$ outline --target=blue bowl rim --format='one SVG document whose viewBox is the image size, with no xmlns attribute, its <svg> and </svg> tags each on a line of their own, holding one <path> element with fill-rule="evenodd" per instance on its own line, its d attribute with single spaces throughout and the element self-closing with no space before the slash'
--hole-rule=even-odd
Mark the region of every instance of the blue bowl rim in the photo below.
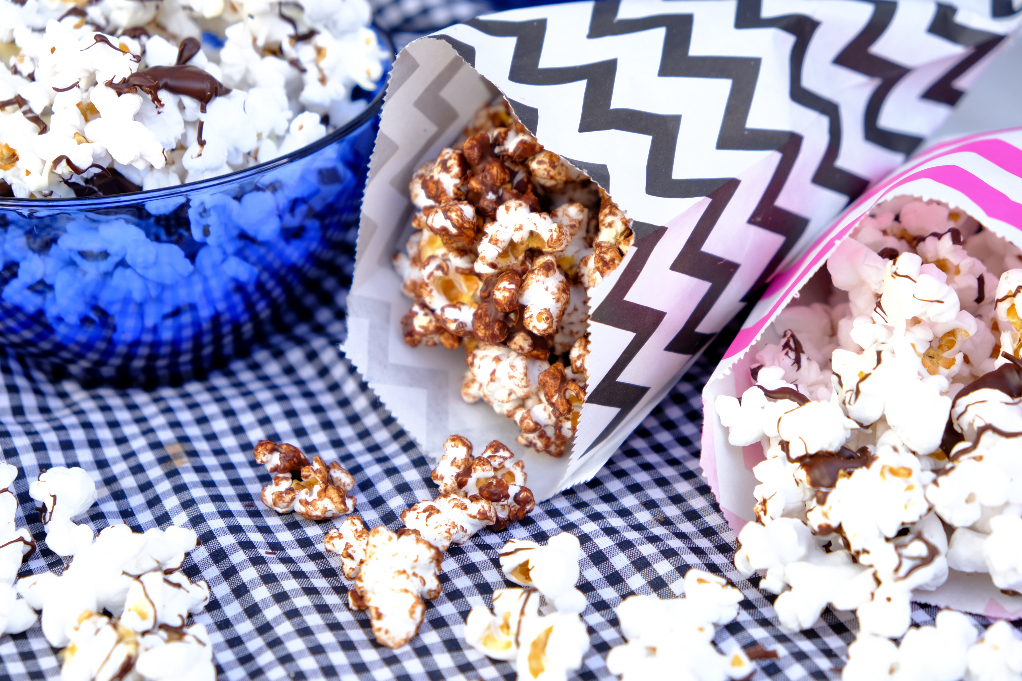
<svg viewBox="0 0 1022 681">
<path fill-rule="evenodd" d="M 390 57 L 386 72 L 382 76 L 376 94 L 360 113 L 339 128 L 316 141 L 287 154 L 246 169 L 199 181 L 174 186 L 129 193 L 97 197 L 38 198 L 34 199 L 0 198 L 0 210 L 21 212 L 37 210 L 50 211 L 54 209 L 85 209 L 91 211 L 127 205 L 141 204 L 173 198 L 245 180 L 262 174 L 314 153 L 340 140 L 367 122 L 381 111 L 386 92 L 390 69 L 396 56 L 393 41 L 389 33 L 374 22 L 371 26 L 387 50 Z"/>
</svg>

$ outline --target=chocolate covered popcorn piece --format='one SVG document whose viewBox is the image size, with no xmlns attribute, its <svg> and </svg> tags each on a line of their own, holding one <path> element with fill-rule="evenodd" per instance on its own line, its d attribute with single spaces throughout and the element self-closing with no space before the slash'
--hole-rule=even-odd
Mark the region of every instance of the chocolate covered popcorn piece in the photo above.
<svg viewBox="0 0 1022 681">
<path fill-rule="evenodd" d="M 531 618 L 539 617 L 538 610 L 540 603 L 539 593 L 536 589 L 507 588 L 494 591 L 492 598 L 492 612 L 484 606 L 474 606 L 465 621 L 465 640 L 476 650 L 492 659 L 510 661 L 517 657 L 524 623 Z"/>
<path fill-rule="evenodd" d="M 96 501 L 96 486 L 90 476 L 81 468 L 55 467 L 41 473 L 36 481 L 29 486 L 29 493 L 33 499 L 43 504 L 41 519 L 47 531 L 46 544 L 55 553 L 62 556 L 73 556 L 93 542 L 93 530 L 86 525 L 73 523 L 71 519 L 82 514 Z"/>
<path fill-rule="evenodd" d="M 461 545 L 483 528 L 492 525 L 497 519 L 493 505 L 487 500 L 477 496 L 466 498 L 453 493 L 442 494 L 432 501 L 421 501 L 400 513 L 400 518 L 407 528 L 417 531 L 423 538 L 442 552 L 446 551 L 452 544 Z"/>
<path fill-rule="evenodd" d="M 735 564 L 744 575 L 764 572 L 763 588 L 780 594 L 774 605 L 785 629 L 810 627 L 825 606 L 856 610 L 864 642 L 890 658 L 892 648 L 879 640 L 901 637 L 909 627 L 912 590 L 934 589 L 946 581 L 949 567 L 987 574 L 997 587 L 1013 592 L 1022 582 L 1015 547 L 1022 536 L 1022 498 L 1016 492 L 1022 473 L 1011 453 L 1022 430 L 1017 404 L 1022 392 L 1022 361 L 1017 357 L 1021 326 L 1013 304 L 1022 279 L 1010 263 L 1018 263 L 1019 250 L 993 236 L 972 219 L 939 203 L 900 197 L 876 206 L 826 262 L 833 289 L 828 305 L 788 306 L 766 332 L 752 368 L 753 385 L 740 398 L 719 397 L 715 406 L 734 446 L 762 445 L 767 458 L 752 471 L 760 482 L 755 491 L 757 521 L 743 528 Z"/>
<path fill-rule="evenodd" d="M 119 625 L 118 621 L 87 610 L 78 621 L 72 625 L 67 645 L 62 654 L 61 680 L 66 681 L 91 681 L 101 679 L 112 679 L 122 674 L 121 670 L 131 670 L 137 660 L 139 647 L 136 633 Z"/>
<path fill-rule="evenodd" d="M 491 504 L 494 512 L 494 520 L 486 526 L 495 531 L 506 529 L 510 523 L 521 520 L 534 509 L 535 501 L 531 490 L 526 486 L 527 478 L 523 461 L 515 460 L 514 455 L 507 447 L 498 441 L 491 441 L 479 456 L 473 456 L 472 444 L 463 436 L 451 435 L 444 444 L 445 453 L 431 475 L 432 480 L 438 484 L 443 495 L 453 494 L 469 499 L 477 496 Z"/>
<path fill-rule="evenodd" d="M 568 533 L 562 533 L 551 538 L 545 546 L 528 540 L 510 540 L 501 551 L 499 558 L 501 568 L 507 579 L 519 585 L 537 589 L 559 612 L 581 613 L 586 607 L 585 596 L 573 586 L 578 581 L 580 573 L 579 561 L 581 557 L 581 548 L 578 538 Z"/>
<path fill-rule="evenodd" d="M 443 556 L 441 551 L 420 536 L 416 530 L 402 529 L 397 534 L 380 525 L 367 533 L 350 519 L 348 527 L 359 531 L 348 533 L 344 539 L 346 546 L 341 546 L 345 573 L 355 572 L 354 585 L 348 593 L 350 607 L 357 610 L 368 609 L 374 635 L 380 644 L 392 648 L 398 648 L 408 643 L 416 634 L 424 616 L 425 602 L 434 598 L 441 592 L 438 575 Z"/>
<path fill-rule="evenodd" d="M 150 5 L 104 0 L 69 14 L 58 2 L 8 3 L 0 35 L 5 67 L 0 82 L 0 181 L 4 192 L 22 198 L 87 196 L 172 186 L 247 168 L 303 147 L 344 124 L 365 107 L 364 100 L 351 98 L 356 88 L 373 91 L 382 74 L 384 53 L 368 25 L 372 15 L 367 2 L 346 2 L 342 11 L 317 2 L 292 5 L 285 11 L 271 4 L 246 2 L 238 6 L 216 0 L 174 0 Z M 217 41 L 199 40 L 205 32 L 218 37 Z"/>
<path fill-rule="evenodd" d="M 711 680 L 740 679 L 748 677 L 755 669 L 746 653 L 736 646 L 722 654 L 713 646 L 714 624 L 727 624 L 737 616 L 737 604 L 742 598 L 741 593 L 719 577 L 696 569 L 690 569 L 685 576 L 685 597 L 662 600 L 650 595 L 634 595 L 627 598 L 617 607 L 616 612 L 626 644 L 614 647 L 607 656 L 607 666 L 611 673 L 622 676 L 623 681 L 646 679 L 690 679 Z"/>
<path fill-rule="evenodd" d="M 366 558 L 366 549 L 368 542 L 368 532 L 360 516 L 348 516 L 339 527 L 329 530 L 325 538 L 325 548 L 327 552 L 338 554 L 342 565 L 342 571 L 346 579 L 355 580 Z"/>
<path fill-rule="evenodd" d="M 209 602 L 210 590 L 204 581 L 193 583 L 181 573 L 165 574 L 159 571 L 151 571 L 141 575 L 130 585 L 125 599 L 123 612 L 120 617 L 120 625 L 136 632 L 144 632 L 162 625 L 173 627 L 184 627 L 189 615 L 201 612 Z"/>
<path fill-rule="evenodd" d="M 196 623 L 188 627 L 176 627 L 162 626 L 143 635 L 140 640 L 138 657 L 135 663 L 134 672 L 147 681 L 216 681 L 216 668 L 212 657 L 213 647 L 204 625 Z"/>
<path fill-rule="evenodd" d="M 354 478 L 336 462 L 332 462 L 328 467 L 320 457 L 314 457 L 311 464 L 302 452 L 292 445 L 262 440 L 255 446 L 255 458 L 258 463 L 262 463 L 273 476 L 272 483 L 262 490 L 261 498 L 264 504 L 281 514 L 293 511 L 310 520 L 320 520 L 333 518 L 353 512 L 356 505 L 355 496 L 347 496 L 354 486 Z"/>
<path fill-rule="evenodd" d="M 467 365 L 462 394 L 468 403 L 483 399 L 498 413 L 516 421 L 522 431 L 518 443 L 553 456 L 563 456 L 577 428 L 584 394 L 589 290 L 621 263 L 634 239 L 630 221 L 613 201 L 582 173 L 539 144 L 503 103 L 483 107 L 465 130 L 463 140 L 414 172 L 408 191 L 418 211 L 411 221 L 415 231 L 393 261 L 402 281 L 402 291 L 416 301 L 402 320 L 403 337 L 409 345 L 456 347 L 465 339 Z M 563 368 L 549 376 L 550 389 L 540 390 L 538 375 L 559 363 Z"/>
</svg>

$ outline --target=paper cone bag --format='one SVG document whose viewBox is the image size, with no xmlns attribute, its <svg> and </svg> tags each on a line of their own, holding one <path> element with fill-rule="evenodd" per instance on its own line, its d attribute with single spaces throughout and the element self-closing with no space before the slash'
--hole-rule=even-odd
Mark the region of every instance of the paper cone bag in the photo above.
<svg viewBox="0 0 1022 681">
<path fill-rule="evenodd" d="M 449 434 L 463 434 L 479 447 L 498 438 L 525 458 L 530 485 L 539 500 L 592 477 L 766 277 L 812 242 L 847 203 L 896 166 L 944 119 L 978 70 L 1004 41 L 1011 24 L 932 2 L 905 0 L 895 3 L 826 1 L 787 3 L 725 2 L 587 2 L 516 10 L 479 18 L 413 42 L 398 55 L 391 76 L 364 200 L 344 351 L 376 394 L 424 451 L 437 455 Z M 456 141 L 478 107 L 501 94 L 540 143 L 585 172 L 609 193 L 632 221 L 635 241 L 619 268 L 590 293 L 588 392 L 570 454 L 558 460 L 515 444 L 519 429 L 484 403 L 466 404 L 459 393 L 466 364 L 463 352 L 404 345 L 399 321 L 410 307 L 390 260 L 411 234 L 408 184 L 414 171 Z"/>
<path fill-rule="evenodd" d="M 750 367 L 754 362 L 758 340 L 777 315 L 787 306 L 839 245 L 876 204 L 901 195 L 940 201 L 971 216 L 987 229 L 1022 248 L 1022 128 L 1006 131 L 976 135 L 942 144 L 921 155 L 864 194 L 827 228 L 807 251 L 774 278 L 762 299 L 758 302 L 703 391 L 704 413 L 701 466 L 728 522 L 736 532 L 755 517 L 753 489 L 758 483 L 751 469 L 765 458 L 762 445 L 738 447 L 729 444 L 728 433 L 713 407 L 719 395 L 740 396 L 753 385 Z M 1015 619 L 1022 616 L 1022 596 L 1005 594 L 995 587 L 987 574 L 951 571 L 948 581 L 935 591 L 914 591 L 916 601 L 983 614 L 989 617 Z"/>
</svg>

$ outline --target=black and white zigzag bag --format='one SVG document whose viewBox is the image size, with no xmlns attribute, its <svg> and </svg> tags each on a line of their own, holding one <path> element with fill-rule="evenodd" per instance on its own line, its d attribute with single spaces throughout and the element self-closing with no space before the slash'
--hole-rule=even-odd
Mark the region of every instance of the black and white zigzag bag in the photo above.
<svg viewBox="0 0 1022 681">
<path fill-rule="evenodd" d="M 463 354 L 442 349 L 409 348 L 403 343 L 399 321 L 409 306 L 389 259 L 406 241 L 413 208 L 406 189 L 413 171 L 455 140 L 477 107 L 500 92 L 542 144 L 586 172 L 609 192 L 632 220 L 637 239 L 622 265 L 591 293 L 589 390 L 570 457 L 560 460 L 523 451 L 538 499 L 592 477 L 719 331 L 779 267 L 805 249 L 849 201 L 900 164 L 940 125 L 978 72 L 1018 22 L 1009 0 L 995 0 L 985 13 L 927 0 L 734 0 L 706 1 L 606 0 L 514 10 L 474 19 L 413 42 L 399 55 L 392 74 L 364 201 L 354 281 L 348 301 L 348 336 L 344 350 L 378 396 L 427 453 L 440 453 L 443 440 L 456 431 L 477 442 L 514 441 L 517 428 L 483 404 L 465 405 L 460 396 Z"/>
</svg>

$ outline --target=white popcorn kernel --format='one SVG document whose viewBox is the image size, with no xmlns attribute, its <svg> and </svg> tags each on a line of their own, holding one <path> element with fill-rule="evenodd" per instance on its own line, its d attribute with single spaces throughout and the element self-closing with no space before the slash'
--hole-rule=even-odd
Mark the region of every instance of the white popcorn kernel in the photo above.
<svg viewBox="0 0 1022 681">
<path fill-rule="evenodd" d="M 468 368 L 462 394 L 466 401 L 473 401 L 483 398 L 499 414 L 506 415 L 522 406 L 525 399 L 539 392 L 539 374 L 551 367 L 547 361 L 528 358 L 515 352 L 507 347 L 480 342 L 466 357 Z"/>
<path fill-rule="evenodd" d="M 518 585 L 537 588 L 558 611 L 580 613 L 586 608 L 585 596 L 574 587 L 580 576 L 581 547 L 578 538 L 568 533 L 562 533 L 551 538 L 545 547 L 527 540 L 510 540 L 502 549 L 499 557 L 501 568 L 507 578 Z"/>
<path fill-rule="evenodd" d="M 734 620 L 738 613 L 738 604 L 743 598 L 742 593 L 731 585 L 723 577 L 697 569 L 691 569 L 686 572 L 684 579 L 685 601 L 694 611 L 699 613 L 698 618 L 705 622 L 722 625 Z"/>
<path fill-rule="evenodd" d="M 725 645 L 725 654 L 719 653 L 713 645 L 714 623 L 725 624 L 733 620 L 738 611 L 734 604 L 742 597 L 728 593 L 733 587 L 723 586 L 724 580 L 692 568 L 686 575 L 686 597 L 662 600 L 648 595 L 629 596 L 617 607 L 616 612 L 626 644 L 614 647 L 607 656 L 607 666 L 610 672 L 622 676 L 622 681 L 641 681 L 645 679 L 698 679 L 702 681 L 746 678 L 755 669 L 745 652 L 735 645 Z M 712 588 L 714 601 L 723 594 L 730 603 L 724 610 L 706 609 L 705 593 L 700 594 L 700 589 Z"/>
<path fill-rule="evenodd" d="M 210 598 L 209 589 L 205 581 L 193 583 L 181 573 L 166 575 L 161 571 L 146 572 L 134 580 L 126 595 L 123 613 L 120 617 L 120 625 L 136 632 L 144 632 L 162 625 L 173 627 L 183 627 L 187 620 L 188 615 L 197 613 L 204 609 Z"/>
<path fill-rule="evenodd" d="M 857 424 L 845 416 L 840 406 L 829 402 L 809 402 L 782 415 L 778 421 L 778 434 L 781 439 L 789 443 L 789 456 L 794 459 L 823 451 L 831 452 L 840 450 Z"/>
<path fill-rule="evenodd" d="M 581 666 L 582 658 L 590 646 L 588 631 L 578 615 L 565 612 L 557 612 L 545 617 L 527 618 L 523 623 L 516 660 L 516 669 L 519 680 L 542 681 L 562 681 L 568 679 L 568 672 L 576 670 Z"/>
<path fill-rule="evenodd" d="M 18 598 L 18 591 L 13 586 L 6 584 L 0 584 L 0 634 L 16 634 L 21 633 L 33 626 L 38 618 L 27 600 Z"/>
<path fill-rule="evenodd" d="M 493 612 L 482 606 L 473 607 L 465 622 L 465 641 L 479 652 L 493 659 L 510 661 L 517 658 L 522 627 L 527 620 L 538 617 L 538 610 L 540 602 L 538 591 L 531 589 L 507 588 L 494 591 L 492 599 L 493 605 Z"/>
<path fill-rule="evenodd" d="M 47 546 L 55 553 L 62 556 L 73 556 L 93 542 L 93 531 L 88 526 L 75 524 L 71 519 L 85 512 L 95 503 L 97 496 L 95 484 L 89 475 L 81 468 L 54 467 L 40 474 L 38 480 L 30 485 L 29 492 L 31 497 L 44 505 L 45 511 L 43 521 L 47 531 Z"/>
<path fill-rule="evenodd" d="M 178 630 L 158 629 L 142 636 L 139 643 L 139 654 L 133 671 L 147 681 L 215 681 L 216 671 L 212 656 L 212 644 L 204 626 L 196 623 L 186 629 Z"/>
<path fill-rule="evenodd" d="M 982 555 L 994 585 L 1003 590 L 1022 592 L 1022 553 L 1019 549 L 1022 545 L 1022 518 L 1016 516 L 998 515 L 989 520 L 991 531 L 983 543 Z"/>
<path fill-rule="evenodd" d="M 981 639 L 969 648 L 967 655 L 967 671 L 965 677 L 965 681 L 1014 681 L 1022 676 L 1022 641 L 1009 622 L 1002 620 L 989 626 Z"/>
<path fill-rule="evenodd" d="M 131 670 L 138 656 L 138 640 L 135 633 L 122 627 L 114 620 L 92 612 L 84 612 L 81 618 L 71 626 L 67 646 L 62 653 L 63 663 L 61 670 L 61 681 L 87 681 L 116 678 L 123 668 Z"/>
</svg>

